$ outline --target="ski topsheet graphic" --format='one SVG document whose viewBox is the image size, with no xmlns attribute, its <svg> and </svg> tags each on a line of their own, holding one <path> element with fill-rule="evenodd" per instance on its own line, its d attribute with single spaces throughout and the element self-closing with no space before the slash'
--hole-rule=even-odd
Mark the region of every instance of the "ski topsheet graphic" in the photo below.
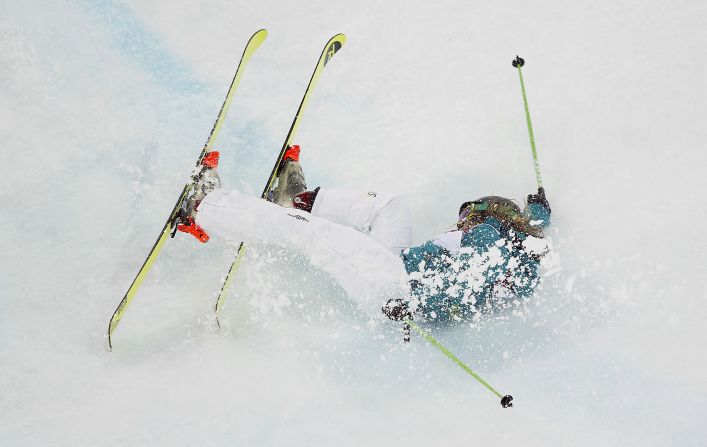
<svg viewBox="0 0 707 447">
<path fill-rule="evenodd" d="M 182 204 L 193 186 L 192 182 L 188 182 L 185 186 L 158 238 L 126 293 L 110 319 L 108 330 L 108 340 L 109 346 L 112 350 L 112 336 L 131 301 L 134 297 L 168 238 L 173 233 L 176 224 L 175 220 Z M 215 140 L 222 126 L 234 95 L 240 82 L 245 67 L 253 54 L 267 37 L 267 31 L 263 29 L 253 34 L 246 46 L 225 99 L 209 136 L 196 163 L 197 167 L 201 165 L 203 158 L 211 151 Z"/>
<path fill-rule="evenodd" d="M 295 136 L 299 126 L 301 118 L 310 98 L 311 94 L 319 79 L 325 67 L 346 41 L 346 36 L 343 34 L 337 34 L 330 39 L 325 45 L 305 92 L 287 135 L 260 198 L 267 199 L 269 193 L 273 188 L 281 162 L 285 153 Z M 223 303 L 224 298 L 241 261 L 245 251 L 245 244 L 241 243 L 237 251 L 236 256 L 227 273 L 215 304 L 216 322 L 220 329 L 219 312 Z"/>
</svg>

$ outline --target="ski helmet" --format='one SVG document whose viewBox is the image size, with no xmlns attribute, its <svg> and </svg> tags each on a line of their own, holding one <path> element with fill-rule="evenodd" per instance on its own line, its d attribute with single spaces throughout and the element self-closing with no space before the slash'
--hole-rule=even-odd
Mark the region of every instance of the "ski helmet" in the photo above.
<svg viewBox="0 0 707 447">
<path fill-rule="evenodd" d="M 515 202 L 510 199 L 498 196 L 485 196 L 473 201 L 464 202 L 460 207 L 459 214 L 458 229 L 468 230 L 479 224 L 484 222 L 487 218 L 492 217 L 499 221 L 503 227 L 534 236 L 539 237 L 543 236 L 541 227 L 531 225 L 527 216 L 523 215 L 520 208 Z"/>
</svg>

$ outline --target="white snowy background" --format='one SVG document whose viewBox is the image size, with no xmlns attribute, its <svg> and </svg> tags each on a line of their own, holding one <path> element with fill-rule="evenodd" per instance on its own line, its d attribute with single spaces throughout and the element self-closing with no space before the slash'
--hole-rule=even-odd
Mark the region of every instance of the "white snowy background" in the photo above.
<svg viewBox="0 0 707 447">
<path fill-rule="evenodd" d="M 0 446 L 450 445 L 705 445 L 706 392 L 705 264 L 707 97 L 705 57 L 707 7 L 701 1 L 394 1 L 21 1 L 1 0 L 0 25 Z M 527 60 L 524 72 L 546 189 L 554 211 L 553 256 L 545 266 L 546 285 L 524 306 L 435 334 L 495 387 L 516 397 L 514 409 L 503 409 L 492 395 L 419 337 L 405 348 L 394 324 L 370 324 L 328 277 L 295 254 L 253 247 L 242 264 L 224 310 L 224 332 L 215 334 L 211 308 L 234 248 L 215 240 L 204 246 L 182 235 L 170 241 L 117 329 L 114 352 L 107 351 L 106 324 L 157 236 L 211 128 L 245 42 L 260 27 L 271 33 L 249 64 L 216 148 L 221 150 L 224 185 L 259 195 L 324 42 L 337 32 L 347 33 L 348 41 L 324 72 L 297 137 L 309 183 L 407 193 L 415 215 L 414 240 L 419 243 L 449 228 L 461 201 L 491 193 L 523 199 L 535 185 L 517 74 L 510 63 L 517 53 Z"/>
</svg>

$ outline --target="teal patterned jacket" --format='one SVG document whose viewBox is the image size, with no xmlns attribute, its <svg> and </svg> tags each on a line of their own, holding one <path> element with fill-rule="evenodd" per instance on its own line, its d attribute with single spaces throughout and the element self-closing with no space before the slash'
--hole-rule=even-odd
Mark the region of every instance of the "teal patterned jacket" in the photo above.
<svg viewBox="0 0 707 447">
<path fill-rule="evenodd" d="M 482 224 L 477 225 L 461 236 L 461 246 L 456 254 L 431 241 L 404 250 L 401 255 L 410 279 L 411 293 L 411 309 L 426 320 L 443 323 L 455 320 L 465 319 L 486 308 L 493 308 L 518 298 L 528 298 L 541 281 L 538 274 L 540 259 L 548 250 L 546 240 L 508 229 L 494 218 L 489 217 Z M 546 228 L 550 223 L 550 211 L 540 204 L 528 204 L 525 211 L 530 217 L 531 223 Z"/>
</svg>

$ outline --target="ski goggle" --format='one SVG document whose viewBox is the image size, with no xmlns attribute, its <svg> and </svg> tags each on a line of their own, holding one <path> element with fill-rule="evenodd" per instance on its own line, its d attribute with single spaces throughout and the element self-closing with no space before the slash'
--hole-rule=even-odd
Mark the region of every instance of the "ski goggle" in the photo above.
<svg viewBox="0 0 707 447">
<path fill-rule="evenodd" d="M 477 201 L 469 201 L 463 203 L 460 208 L 459 216 L 459 220 L 461 221 L 465 220 L 468 216 L 474 212 L 483 211 L 487 210 L 489 205 L 485 202 Z"/>
<path fill-rule="evenodd" d="M 494 203 L 490 204 L 486 202 L 477 200 L 477 201 L 464 202 L 460 208 L 459 218 L 459 222 L 463 222 L 475 213 L 483 211 L 486 211 L 492 215 L 498 216 L 505 220 L 512 221 L 517 221 L 523 218 L 516 207 L 506 205 L 499 203 Z"/>
<path fill-rule="evenodd" d="M 516 207 L 503 204 L 495 203 L 489 208 L 489 212 L 490 212 L 502 218 L 507 219 L 510 221 L 517 221 L 520 219 L 522 219 L 521 214 Z"/>
</svg>

